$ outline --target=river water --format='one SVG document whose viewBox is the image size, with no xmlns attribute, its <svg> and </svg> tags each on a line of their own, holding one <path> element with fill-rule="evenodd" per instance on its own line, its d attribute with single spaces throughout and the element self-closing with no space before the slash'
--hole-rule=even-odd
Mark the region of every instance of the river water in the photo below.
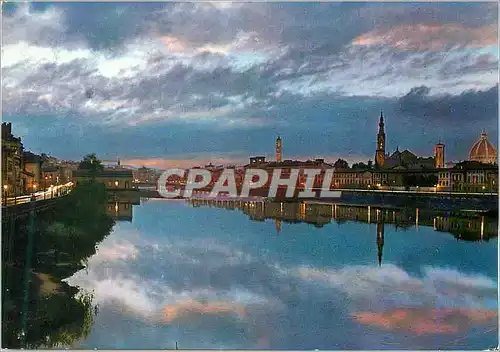
<svg viewBox="0 0 500 352">
<path fill-rule="evenodd" d="M 71 285 L 93 293 L 98 312 L 88 337 L 73 347 L 82 348 L 118 348 L 157 349 L 208 349 L 317 349 L 482 349 L 494 347 L 498 342 L 497 303 L 497 239 L 494 235 L 497 225 L 483 219 L 442 225 L 443 218 L 426 216 L 424 211 L 410 216 L 386 210 L 329 207 L 332 211 L 331 217 L 322 210 L 302 209 L 300 205 L 280 204 L 267 211 L 262 204 L 217 207 L 205 205 L 194 206 L 183 201 L 149 200 L 133 207 L 129 221 L 118 221 L 109 236 L 99 244 L 97 252 L 88 262 L 87 267 L 66 280 Z"/>
</svg>

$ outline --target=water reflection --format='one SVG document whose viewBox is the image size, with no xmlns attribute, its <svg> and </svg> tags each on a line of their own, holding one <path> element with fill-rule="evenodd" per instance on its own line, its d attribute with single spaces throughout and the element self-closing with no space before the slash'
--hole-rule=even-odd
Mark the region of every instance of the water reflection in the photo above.
<svg viewBox="0 0 500 352">
<path fill-rule="evenodd" d="M 89 184 L 76 187 L 72 194 L 59 202 L 55 208 L 36 213 L 32 212 L 24 217 L 9 210 L 2 215 L 2 347 L 11 349 L 28 348 L 59 348 L 70 347 L 89 334 L 97 311 L 93 301 L 92 293 L 69 285 L 63 280 L 84 268 L 84 262 L 95 253 L 96 245 L 109 234 L 114 223 L 102 210 L 106 200 L 106 193 L 102 186 Z M 78 212 L 74 211 L 74 203 L 79 203 Z"/>
<path fill-rule="evenodd" d="M 115 192 L 109 194 L 108 198 L 108 202 L 106 208 L 106 213 L 114 220 L 119 221 L 123 221 L 132 222 L 133 218 L 133 206 L 141 204 L 141 200 L 139 196 L 136 192 L 132 193 Z M 143 199 L 143 201 L 147 201 L 147 199 Z"/>
<path fill-rule="evenodd" d="M 378 261 L 380 267 L 382 263 L 383 248 L 384 244 L 384 222 L 382 221 L 378 221 L 377 224 L 377 245 Z"/>
<path fill-rule="evenodd" d="M 383 247 L 383 240 L 384 224 L 394 225 L 396 229 L 406 230 L 413 227 L 418 231 L 419 226 L 432 227 L 437 231 L 451 233 L 459 240 L 476 241 L 486 241 L 497 236 L 498 219 L 494 218 L 471 214 L 467 215 L 449 215 L 445 213 L 427 209 L 401 209 L 381 208 L 370 206 L 357 206 L 342 204 L 330 204 L 307 202 L 298 203 L 268 202 L 259 201 L 253 202 L 226 200 L 202 200 L 192 199 L 189 203 L 195 207 L 201 206 L 216 207 L 228 209 L 238 209 L 255 221 L 264 221 L 268 219 L 274 219 L 276 223 L 276 232 L 281 232 L 281 222 L 288 223 L 307 223 L 320 228 L 334 221 L 339 224 L 352 221 L 377 224 L 377 240 Z"/>
<path fill-rule="evenodd" d="M 132 221 L 117 221 L 112 233 L 101 242 L 85 269 L 77 272 L 67 280 L 68 284 L 94 294 L 93 303 L 99 305 L 99 314 L 95 316 L 90 334 L 71 347 L 76 348 L 165 349 L 177 346 L 182 349 L 397 349 L 485 348 L 497 343 L 496 241 L 473 243 L 457 241 L 451 236 L 438 234 L 433 230 L 442 225 L 434 214 L 419 208 L 418 217 L 419 233 L 415 228 L 417 214 L 415 209 L 403 210 L 348 206 L 340 204 L 240 203 L 192 204 L 194 208 L 182 201 L 151 200 L 134 207 Z M 496 220 L 485 218 L 483 222 L 483 237 L 487 237 L 489 223 Z M 41 291 L 50 292 L 51 283 L 47 283 Z M 115 211 L 115 201 L 110 208 Z"/>
</svg>

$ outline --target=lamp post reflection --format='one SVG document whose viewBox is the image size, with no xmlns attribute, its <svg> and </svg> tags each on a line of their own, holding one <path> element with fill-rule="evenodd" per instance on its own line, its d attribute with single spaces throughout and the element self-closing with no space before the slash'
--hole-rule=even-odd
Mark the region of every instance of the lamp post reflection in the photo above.
<svg viewBox="0 0 500 352">
<path fill-rule="evenodd" d="M 8 189 L 8 185 L 3 185 L 4 195 L 4 205 L 7 205 L 7 199 Z"/>
</svg>

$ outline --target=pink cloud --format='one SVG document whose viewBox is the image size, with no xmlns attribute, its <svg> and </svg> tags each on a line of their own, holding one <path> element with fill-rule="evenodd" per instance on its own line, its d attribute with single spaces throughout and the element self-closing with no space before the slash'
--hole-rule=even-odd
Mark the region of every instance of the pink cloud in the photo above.
<svg viewBox="0 0 500 352">
<path fill-rule="evenodd" d="M 203 303 L 196 300 L 191 299 L 172 304 L 166 305 L 163 309 L 162 321 L 167 324 L 187 314 L 218 315 L 231 314 L 235 314 L 239 316 L 246 316 L 246 311 L 243 305 L 231 302 L 219 301 L 220 302 Z"/>
<path fill-rule="evenodd" d="M 166 47 L 170 52 L 183 52 L 187 50 L 189 46 L 189 42 L 188 44 L 185 40 L 172 36 L 164 35 L 166 36 L 163 36 L 159 37 L 160 40 Z"/>
<path fill-rule="evenodd" d="M 354 39 L 352 44 L 361 46 L 380 45 L 388 45 L 398 49 L 421 50 L 430 50 L 437 51 L 450 46 L 481 47 L 497 45 L 497 28 L 496 24 L 477 28 L 469 28 L 462 25 L 454 24 L 411 24 L 409 25 L 402 25 L 388 29 L 371 31 L 360 36 Z"/>
<path fill-rule="evenodd" d="M 446 334 L 455 333 L 468 330 L 474 324 L 486 324 L 490 322 L 494 322 L 497 317 L 497 313 L 493 311 L 480 310 L 474 309 L 451 309 L 401 308 L 380 312 L 358 312 L 350 314 L 355 320 L 364 325 L 368 325 L 388 330 L 402 330 L 420 335 L 429 334 Z"/>
<path fill-rule="evenodd" d="M 229 157 L 211 158 L 205 158 L 200 158 L 182 159 L 160 158 L 127 159 L 122 160 L 122 164 L 137 167 L 145 166 L 145 167 L 161 169 L 176 168 L 190 168 L 200 166 L 204 166 L 210 163 L 217 165 L 239 165 L 247 163 L 249 159 L 243 158 L 233 158 Z"/>
</svg>

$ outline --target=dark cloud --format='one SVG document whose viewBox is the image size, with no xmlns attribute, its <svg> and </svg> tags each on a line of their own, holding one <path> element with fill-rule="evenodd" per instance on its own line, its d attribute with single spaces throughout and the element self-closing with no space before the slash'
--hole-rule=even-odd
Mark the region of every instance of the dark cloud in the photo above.
<svg viewBox="0 0 500 352">
<path fill-rule="evenodd" d="M 447 94 L 434 96 L 430 94 L 431 89 L 425 86 L 412 88 L 409 92 L 398 100 L 399 108 L 399 112 L 418 118 L 428 120 L 445 120 L 451 123 L 458 123 L 473 120 L 477 122 L 486 121 L 493 121 L 498 114 L 498 85 L 486 91 L 468 91 L 456 96 Z"/>
<path fill-rule="evenodd" d="M 487 24 L 497 23 L 498 9 L 497 3 L 471 3 L 393 3 L 389 4 L 379 3 L 374 3 L 364 7 L 360 11 L 361 18 L 365 21 L 371 22 L 374 27 L 383 28 L 388 28 L 392 26 L 404 24 L 435 23 L 445 23 L 462 24 L 468 27 L 481 27 Z M 469 14 L 464 17 L 464 13 Z"/>
<path fill-rule="evenodd" d="M 166 119 L 136 126 L 124 125 L 115 125 L 104 128 L 97 122 L 74 115 L 56 118 L 46 116 L 13 118 L 6 116 L 22 131 L 36 130 L 37 134 L 27 133 L 22 135 L 25 145 L 35 151 L 44 151 L 47 145 L 51 146 L 51 152 L 57 156 L 78 159 L 86 152 L 96 151 L 105 159 L 158 157 L 167 158 L 188 153 L 203 155 L 210 152 L 216 155 L 230 151 L 239 153 L 245 159 L 253 154 L 266 154 L 272 157 L 273 141 L 279 133 L 284 139 L 284 152 L 286 156 L 323 157 L 332 158 L 349 155 L 363 159 L 373 159 L 378 118 L 381 109 L 385 113 L 388 152 L 398 147 L 409 149 L 422 155 L 432 155 L 432 147 L 440 138 L 446 142 L 448 160 L 465 159 L 472 143 L 477 139 L 482 128 L 486 128 L 492 141 L 496 142 L 497 120 L 496 116 L 497 88 L 482 92 L 470 92 L 457 96 L 432 96 L 427 87 L 417 87 L 402 98 L 344 97 L 332 94 L 318 94 L 307 98 L 287 92 L 232 115 L 245 123 L 257 118 L 265 122 L 229 130 L 216 123 L 202 124 L 187 124 L 181 121 Z M 185 100 L 185 109 L 199 109 L 198 105 L 220 107 L 227 103 L 227 98 L 206 94 L 199 97 Z"/>
</svg>

